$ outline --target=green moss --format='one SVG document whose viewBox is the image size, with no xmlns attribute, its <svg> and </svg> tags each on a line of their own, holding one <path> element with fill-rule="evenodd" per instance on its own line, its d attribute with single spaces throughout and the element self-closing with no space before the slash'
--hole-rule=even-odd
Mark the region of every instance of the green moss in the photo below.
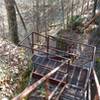
<svg viewBox="0 0 100 100">
<path fill-rule="evenodd" d="M 46 94 L 44 86 L 44 84 L 41 84 L 38 89 L 39 89 L 39 91 L 41 95 L 41 96 L 45 96 Z"/>
<path fill-rule="evenodd" d="M 96 63 L 100 63 L 100 58 L 96 58 Z"/>
<path fill-rule="evenodd" d="M 100 40 L 96 40 L 96 45 L 100 45 Z"/>
<path fill-rule="evenodd" d="M 18 95 L 20 93 L 28 86 L 31 72 L 32 71 L 32 67 L 31 64 L 32 66 L 31 60 L 29 60 L 27 66 L 30 66 L 25 70 L 27 71 L 22 71 L 22 72 L 19 77 L 18 81 L 16 83 L 18 84 L 17 91 L 16 90 L 15 95 Z M 24 100 L 26 100 L 25 98 Z"/>
<path fill-rule="evenodd" d="M 69 19 L 68 26 L 68 27 L 74 29 L 72 30 L 77 30 L 78 33 L 83 33 L 83 27 L 82 29 L 83 25 L 82 23 L 84 19 L 84 17 L 83 19 L 80 15 L 76 15 L 68 18 Z"/>
</svg>

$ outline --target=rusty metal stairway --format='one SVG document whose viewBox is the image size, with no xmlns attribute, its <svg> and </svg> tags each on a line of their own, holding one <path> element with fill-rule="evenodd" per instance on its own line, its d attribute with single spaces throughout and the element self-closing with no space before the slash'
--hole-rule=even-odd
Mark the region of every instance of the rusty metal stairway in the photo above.
<svg viewBox="0 0 100 100">
<path fill-rule="evenodd" d="M 59 38 L 52 37 L 46 36 L 39 35 L 43 37 L 47 40 L 43 45 L 34 44 L 34 34 L 40 35 L 37 33 L 33 33 L 28 36 L 31 36 L 32 34 L 32 47 L 24 46 L 25 48 L 30 49 L 31 49 L 33 54 L 32 59 L 32 65 L 33 67 L 31 79 L 33 80 L 29 87 L 25 89 L 22 93 L 14 99 L 12 100 L 21 100 L 16 98 L 22 98 L 30 94 L 31 92 L 32 98 L 31 100 L 37 100 L 33 98 L 37 96 L 39 97 L 39 95 L 37 95 L 38 88 L 41 84 L 45 84 L 46 86 L 44 87 L 46 92 L 45 98 L 41 98 L 40 100 L 44 99 L 51 100 L 84 100 L 85 92 L 87 91 L 87 87 L 94 61 L 95 51 L 95 47 L 87 45 L 80 43 L 74 42 L 71 43 L 71 39 L 70 41 L 71 44 L 75 43 L 75 45 L 76 47 L 72 49 L 76 50 L 77 46 L 81 47 L 82 46 L 86 48 L 87 48 L 88 52 L 91 52 L 92 50 L 92 54 L 91 56 L 87 56 L 87 52 L 82 52 L 84 51 L 80 49 L 80 51 L 81 55 L 78 55 L 72 52 L 67 51 L 63 51 L 56 48 L 56 46 L 50 47 L 52 46 L 51 42 L 55 42 L 53 43 L 56 44 L 55 41 L 57 42 L 59 39 Z M 89 67 L 86 66 L 87 62 L 92 62 L 89 66 Z M 81 59 L 82 62 L 83 60 L 82 66 L 79 64 Z M 69 42 L 65 39 L 63 38 L 64 41 Z M 22 40 L 21 44 L 23 42 Z M 37 45 L 37 47 L 34 46 Z"/>
<path fill-rule="evenodd" d="M 53 75 L 49 78 L 49 83 L 50 81 L 49 87 L 49 88 L 48 88 L 51 93 L 53 92 L 56 86 L 58 86 L 58 85 L 62 80 L 62 83 L 60 84 L 58 88 L 53 95 L 54 100 L 55 100 L 56 95 L 57 96 L 56 92 L 59 93 L 60 93 L 61 89 L 62 91 L 61 96 L 60 94 L 58 98 L 60 98 L 62 100 L 75 100 L 76 97 L 76 100 L 82 100 L 82 96 L 84 95 L 83 90 L 84 92 L 84 88 L 86 88 L 87 80 L 87 78 L 89 74 L 89 70 L 85 68 L 81 67 L 79 67 L 71 65 L 65 64 L 64 66 Z M 58 57 L 51 57 L 44 55 L 34 55 L 32 58 L 34 68 L 33 75 L 32 75 L 34 79 L 39 79 L 46 75 L 47 74 L 62 63 L 64 59 L 63 60 L 59 60 L 55 59 L 57 60 L 53 59 Z M 64 80 L 63 78 L 66 73 L 67 75 L 67 76 Z M 71 95 L 71 90 L 75 92 L 74 94 L 72 93 Z M 54 88 L 51 89 L 51 87 L 52 87 Z M 67 87 L 69 88 L 66 88 Z M 68 99 L 69 98 L 71 99 Z"/>
</svg>

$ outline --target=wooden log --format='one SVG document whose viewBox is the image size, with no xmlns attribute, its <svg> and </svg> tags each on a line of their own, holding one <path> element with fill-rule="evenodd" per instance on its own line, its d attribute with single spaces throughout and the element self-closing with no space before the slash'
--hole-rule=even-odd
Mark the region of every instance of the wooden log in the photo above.
<svg viewBox="0 0 100 100">
<path fill-rule="evenodd" d="M 56 72 L 65 64 L 67 63 L 65 62 L 62 63 L 62 64 L 53 70 L 42 78 L 33 84 L 27 87 L 27 89 L 26 87 L 24 91 L 14 98 L 11 100 L 21 100 L 26 97 L 32 92 L 41 84 L 45 81 L 47 80 L 45 79 L 47 79 Z"/>
<path fill-rule="evenodd" d="M 100 12 L 98 12 L 89 22 L 84 25 L 84 29 L 88 28 L 90 24 L 92 24 L 96 19 L 96 18 L 100 16 Z"/>
</svg>

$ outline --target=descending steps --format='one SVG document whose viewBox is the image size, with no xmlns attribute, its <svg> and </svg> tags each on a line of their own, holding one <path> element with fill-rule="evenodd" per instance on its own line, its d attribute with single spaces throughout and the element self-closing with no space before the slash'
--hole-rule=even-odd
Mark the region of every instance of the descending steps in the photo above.
<svg viewBox="0 0 100 100">
<path fill-rule="evenodd" d="M 75 90 L 73 88 L 67 89 L 69 88 L 65 88 L 60 98 L 60 100 L 83 100 L 82 96 L 81 91 Z"/>
<path fill-rule="evenodd" d="M 66 82 L 67 82 L 67 86 L 70 88 L 64 88 L 64 91 L 61 92 L 63 92 L 61 96 L 60 95 L 60 100 L 81 100 L 83 99 L 79 99 L 83 96 L 83 94 L 81 90 L 84 90 L 86 83 L 88 72 L 88 68 L 79 67 L 71 65 L 68 66 L 68 64 L 66 64 L 62 66 L 63 67 L 59 69 L 61 70 L 59 70 L 49 78 L 49 91 L 51 91 L 52 92 L 56 86 L 60 83 L 66 73 L 68 74 L 68 77 L 65 79 L 64 80 L 61 84 L 62 85 L 58 88 L 57 92 L 59 92 L 58 95 L 65 84 L 66 86 Z M 46 55 L 34 55 L 32 58 L 33 63 L 33 67 L 35 67 L 35 70 L 33 71 L 33 75 L 32 75 L 34 79 L 38 79 L 37 80 L 41 78 L 45 75 L 47 74 L 62 63 L 62 60 L 57 60 L 57 56 L 55 60 L 54 58 L 56 57 L 46 57 Z"/>
</svg>

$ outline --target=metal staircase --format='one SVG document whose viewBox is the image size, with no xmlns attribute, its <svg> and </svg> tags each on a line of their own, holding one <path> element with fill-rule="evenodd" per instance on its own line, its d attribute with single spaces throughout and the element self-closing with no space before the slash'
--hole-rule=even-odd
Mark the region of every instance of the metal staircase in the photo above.
<svg viewBox="0 0 100 100">
<path fill-rule="evenodd" d="M 74 44 L 80 44 L 80 46 L 85 46 L 85 49 L 84 49 L 86 52 L 86 49 L 90 51 L 92 55 L 91 56 L 89 55 L 88 57 L 87 53 L 85 53 L 81 54 L 80 56 L 74 53 L 67 51 L 69 50 L 65 51 L 58 49 L 57 49 L 55 45 L 50 44 L 52 40 L 57 42 L 53 44 L 57 44 L 58 37 L 44 36 L 40 35 L 37 33 L 32 33 L 32 38 L 33 41 L 35 37 L 33 35 L 36 34 L 42 37 L 46 38 L 47 41 L 40 45 L 41 44 L 35 44 L 32 40 L 32 47 L 30 47 L 23 45 L 23 40 L 20 44 L 20 45 L 25 47 L 26 48 L 31 49 L 33 54 L 32 59 L 32 67 L 33 67 L 31 79 L 34 80 L 30 85 L 30 86 L 26 88 L 23 92 L 13 99 L 14 100 L 22 100 L 22 98 L 27 96 L 30 94 L 29 98 L 28 100 L 68 100 L 92 100 L 88 98 L 93 94 L 90 94 L 90 85 L 89 81 L 91 80 L 91 76 L 93 71 L 93 67 L 95 52 L 95 47 L 88 45 L 83 44 L 74 42 L 76 43 Z M 43 85 L 45 91 L 45 95 L 41 95 L 41 94 L 38 87 L 40 86 Z M 84 64 L 78 64 L 74 62 L 77 62 L 82 63 L 78 61 L 80 60 L 84 62 Z M 62 39 L 66 41 L 68 40 L 64 39 Z M 84 54 L 84 58 L 82 55 Z M 34 46 L 37 45 L 37 47 Z M 60 53 L 57 52 L 59 51 Z M 86 60 L 83 59 L 88 59 Z M 35 98 L 37 97 L 38 99 Z M 68 43 L 67 44 L 68 46 Z M 89 51 L 88 52 L 89 54 Z M 90 64 L 87 64 L 88 63 Z"/>
</svg>

